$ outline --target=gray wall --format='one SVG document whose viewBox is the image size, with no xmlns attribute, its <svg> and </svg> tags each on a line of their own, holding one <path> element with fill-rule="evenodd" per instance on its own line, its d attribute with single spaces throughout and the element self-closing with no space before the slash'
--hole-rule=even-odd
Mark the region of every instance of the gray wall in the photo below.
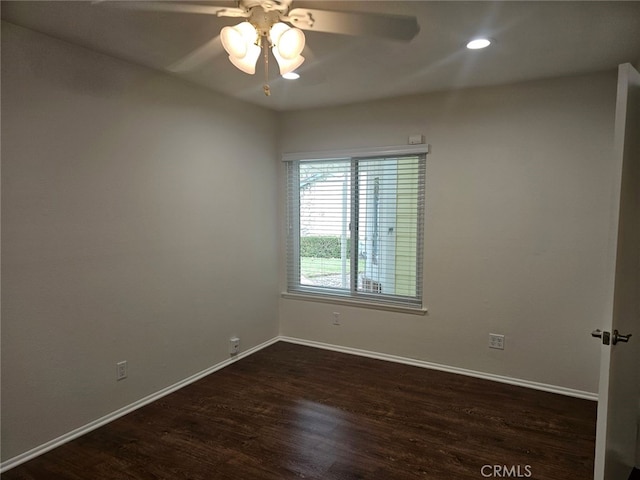
<svg viewBox="0 0 640 480">
<path fill-rule="evenodd" d="M 263 109 L 234 101 L 154 72 L 4 23 L 2 25 L 2 453 L 3 461 L 81 426 L 228 358 L 228 337 L 239 334 L 244 350 L 272 338 L 278 334 L 277 231 L 277 116 Z M 129 378 L 115 382 L 116 361 L 128 360 Z"/>
<path fill-rule="evenodd" d="M 281 298 L 280 328 L 282 335 L 400 356 L 588 392 L 598 392 L 599 346 L 589 335 L 611 312 L 606 310 L 611 283 L 608 253 L 615 236 L 610 219 L 614 176 L 611 160 L 616 83 L 615 72 L 413 97 L 332 108 L 287 113 L 283 117 L 283 152 L 291 152 L 406 144 L 409 134 L 424 133 L 433 150 L 427 159 L 427 180 L 424 294 L 429 314 L 423 317 Z M 488 349 L 488 333 L 506 334 L 505 351 Z M 332 325 L 333 311 L 341 312 L 341 326 Z"/>
</svg>

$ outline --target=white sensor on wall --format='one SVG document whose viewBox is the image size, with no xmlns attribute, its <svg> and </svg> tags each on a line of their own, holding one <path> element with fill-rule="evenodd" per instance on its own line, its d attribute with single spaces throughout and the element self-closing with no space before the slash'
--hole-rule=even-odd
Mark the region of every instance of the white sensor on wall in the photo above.
<svg viewBox="0 0 640 480">
<path fill-rule="evenodd" d="M 408 143 L 409 145 L 413 145 L 424 144 L 426 141 L 425 136 L 421 134 L 413 134 L 415 135 L 410 135 L 408 138 Z"/>
</svg>

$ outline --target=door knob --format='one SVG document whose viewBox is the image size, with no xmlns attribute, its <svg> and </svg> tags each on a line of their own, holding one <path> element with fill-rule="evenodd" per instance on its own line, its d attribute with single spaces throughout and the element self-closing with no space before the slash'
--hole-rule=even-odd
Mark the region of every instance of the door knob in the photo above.
<svg viewBox="0 0 640 480">
<path fill-rule="evenodd" d="M 619 333 L 617 329 L 612 333 L 605 331 L 604 332 L 599 329 L 597 329 L 593 331 L 592 330 L 591 335 L 596 338 L 601 338 L 604 345 L 607 345 L 611 344 L 615 345 L 619 342 L 627 343 L 632 335 L 632 334 L 623 335 Z"/>
<path fill-rule="evenodd" d="M 615 345 L 619 342 L 627 343 L 632 335 L 633 334 L 629 334 L 625 335 L 619 334 L 618 330 L 617 329 L 613 331 L 612 338 L 612 344 Z"/>
<path fill-rule="evenodd" d="M 606 332 L 604 332 L 599 329 L 595 329 L 597 330 L 592 331 L 591 335 L 596 338 L 601 338 L 604 345 L 609 345 L 610 343 L 610 333 L 605 331 Z"/>
</svg>

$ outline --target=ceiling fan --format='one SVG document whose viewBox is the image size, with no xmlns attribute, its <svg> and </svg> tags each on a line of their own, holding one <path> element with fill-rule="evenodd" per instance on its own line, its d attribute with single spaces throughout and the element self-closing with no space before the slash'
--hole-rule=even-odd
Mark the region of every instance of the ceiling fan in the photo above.
<svg viewBox="0 0 640 480">
<path fill-rule="evenodd" d="M 219 35 L 168 68 L 173 71 L 185 71 L 194 68 L 215 54 L 219 40 L 228 54 L 230 62 L 246 74 L 255 74 L 257 61 L 262 53 L 264 58 L 265 74 L 264 94 L 269 96 L 268 74 L 269 48 L 275 58 L 281 75 L 292 72 L 305 62 L 302 52 L 305 46 L 305 36 L 302 30 L 337 34 L 361 36 L 375 36 L 398 41 L 409 42 L 416 36 L 420 28 L 415 17 L 400 15 L 336 11 L 302 8 L 291 8 L 292 0 L 238 0 L 237 7 L 226 7 L 176 1 L 142 1 L 113 2 L 102 0 L 96 0 L 95 3 L 133 9 L 210 15 L 244 19 L 236 25 L 223 27 Z"/>
</svg>

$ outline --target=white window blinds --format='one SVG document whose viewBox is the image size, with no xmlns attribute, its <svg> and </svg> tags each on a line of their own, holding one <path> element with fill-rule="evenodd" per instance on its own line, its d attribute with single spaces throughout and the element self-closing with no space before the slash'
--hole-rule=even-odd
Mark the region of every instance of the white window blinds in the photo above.
<svg viewBox="0 0 640 480">
<path fill-rule="evenodd" d="M 426 153 L 312 160 L 299 159 L 287 161 L 288 230 L 287 239 L 287 266 L 288 292 L 356 298 L 367 302 L 408 306 L 420 308 L 422 303 L 423 227 L 424 211 Z"/>
</svg>

